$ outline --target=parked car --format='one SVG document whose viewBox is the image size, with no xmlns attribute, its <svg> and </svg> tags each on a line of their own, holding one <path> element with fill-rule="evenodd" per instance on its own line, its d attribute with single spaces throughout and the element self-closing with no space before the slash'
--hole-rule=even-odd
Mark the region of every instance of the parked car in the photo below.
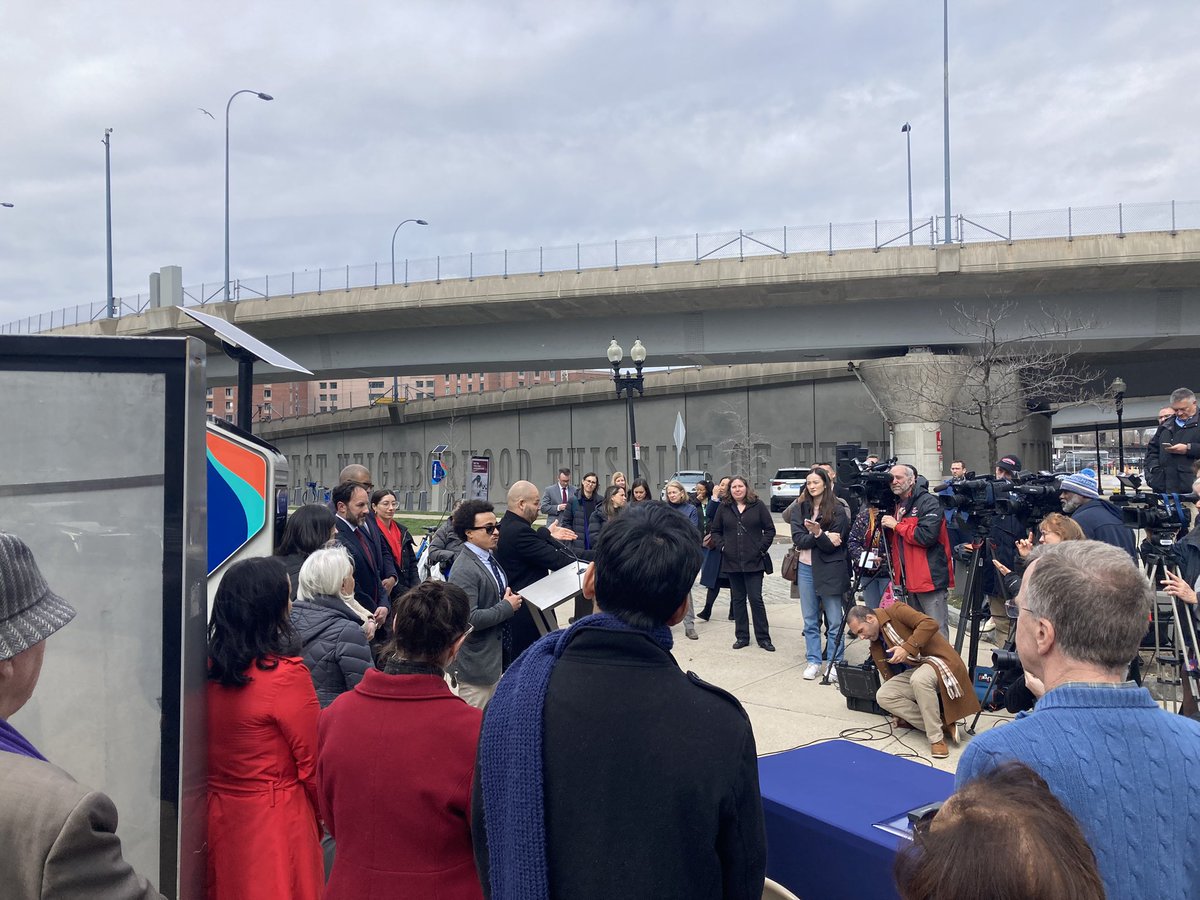
<svg viewBox="0 0 1200 900">
<path fill-rule="evenodd" d="M 812 467 L 804 466 L 779 468 L 770 482 L 770 511 L 775 512 L 780 512 L 799 497 L 805 486 L 805 481 Z"/>
<path fill-rule="evenodd" d="M 664 483 L 660 493 L 660 499 L 665 501 L 665 484 L 672 480 L 679 481 L 684 487 L 690 495 L 694 497 L 696 484 L 702 481 L 711 481 L 712 477 L 708 472 L 697 470 L 682 470 L 675 473 Z"/>
</svg>

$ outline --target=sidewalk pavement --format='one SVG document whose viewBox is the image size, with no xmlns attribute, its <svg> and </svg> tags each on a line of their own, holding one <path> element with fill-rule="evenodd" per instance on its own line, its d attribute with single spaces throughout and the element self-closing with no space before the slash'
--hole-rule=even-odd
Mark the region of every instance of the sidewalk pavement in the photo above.
<svg viewBox="0 0 1200 900">
<path fill-rule="evenodd" d="M 960 726 L 960 745 L 949 745 L 950 757 L 940 760 L 931 759 L 927 737 L 919 730 L 899 730 L 893 735 L 887 718 L 851 710 L 835 684 L 822 686 L 819 679 L 807 682 L 801 677 L 805 667 L 803 623 L 799 600 L 789 597 L 790 584 L 778 574 L 789 543 L 777 542 L 771 551 L 776 573 L 764 576 L 764 596 L 775 653 L 765 652 L 753 642 L 744 649 L 733 651 L 734 623 L 728 620 L 729 591 L 721 590 L 710 621 L 695 620 L 699 641 L 687 640 L 682 625 L 674 627 L 674 655 L 681 667 L 737 696 L 752 720 L 759 755 L 771 754 L 820 740 L 836 738 L 852 729 L 875 729 L 847 735 L 852 740 L 872 739 L 871 747 L 900 756 L 917 756 L 945 771 L 953 772 L 966 740 L 965 723 Z M 851 638 L 844 653 L 848 662 L 862 662 L 869 653 L 865 642 Z M 976 728 L 980 732 L 1012 717 L 985 713 Z M 692 593 L 698 610 L 703 606 L 705 589 L 697 583 Z M 986 642 L 981 645 L 980 659 L 988 662 L 993 646 Z"/>
</svg>

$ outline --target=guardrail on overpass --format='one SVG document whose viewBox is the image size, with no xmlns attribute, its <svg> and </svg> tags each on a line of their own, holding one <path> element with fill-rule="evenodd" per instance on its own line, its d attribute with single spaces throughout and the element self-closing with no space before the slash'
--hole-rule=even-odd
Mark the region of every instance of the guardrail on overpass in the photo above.
<svg viewBox="0 0 1200 900">
<path fill-rule="evenodd" d="M 599 243 L 463 254 L 397 262 L 394 274 L 390 262 L 237 279 L 231 287 L 232 300 L 257 299 L 402 284 L 495 276 L 621 268 L 625 266 L 726 259 L 821 252 L 832 255 L 841 250 L 881 248 L 902 244 L 937 245 L 946 228 L 945 216 L 933 216 L 909 228 L 906 220 L 874 220 L 870 222 L 781 227 L 665 237 L 636 238 Z M 1095 235 L 1118 235 L 1136 232 L 1167 232 L 1200 227 L 1200 201 L 1164 202 L 963 215 L 951 217 L 952 240 L 957 244 Z M 0 334 L 32 334 L 104 318 L 108 305 L 103 301 L 38 314 L 0 326 Z M 208 282 L 184 288 L 184 305 L 201 306 L 223 298 L 223 282 Z M 149 305 L 149 294 L 114 299 L 117 316 L 143 313 Z"/>
</svg>

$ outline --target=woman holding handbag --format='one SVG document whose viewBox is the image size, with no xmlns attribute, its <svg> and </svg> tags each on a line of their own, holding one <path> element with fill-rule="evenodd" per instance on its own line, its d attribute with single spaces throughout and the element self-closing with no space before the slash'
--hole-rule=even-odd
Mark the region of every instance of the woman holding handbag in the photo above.
<svg viewBox="0 0 1200 900">
<path fill-rule="evenodd" d="M 814 468 L 807 477 L 805 490 L 791 524 L 793 544 L 799 551 L 797 583 L 804 617 L 807 666 L 803 676 L 805 680 L 813 680 L 819 675 L 822 658 L 820 619 L 824 611 L 829 658 L 834 665 L 841 661 L 843 648 L 841 639 L 834 648 L 828 646 L 841 629 L 843 614 L 843 596 L 850 587 L 846 543 L 850 528 L 849 516 L 835 497 L 830 477 L 822 468 Z M 830 678 L 835 678 L 835 671 L 831 665 Z"/>
</svg>

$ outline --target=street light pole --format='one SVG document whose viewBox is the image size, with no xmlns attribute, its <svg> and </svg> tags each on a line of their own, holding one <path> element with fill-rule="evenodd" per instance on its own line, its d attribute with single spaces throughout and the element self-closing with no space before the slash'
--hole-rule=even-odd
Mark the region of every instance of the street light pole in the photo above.
<svg viewBox="0 0 1200 900">
<path fill-rule="evenodd" d="M 248 89 L 244 89 L 235 92 L 231 95 L 227 103 L 225 119 L 225 159 L 224 204 L 225 209 L 224 226 L 224 291 L 223 298 L 226 303 L 230 300 L 230 190 L 229 184 L 230 142 L 229 134 L 230 108 L 233 101 L 238 95 L 245 93 L 255 94 L 260 100 L 269 101 L 274 99 L 272 95 Z"/>
<path fill-rule="evenodd" d="M 115 315 L 113 289 L 112 258 L 111 196 L 110 138 L 113 128 L 105 128 L 103 142 L 105 149 L 106 215 L 106 252 L 107 274 L 106 303 L 106 317 L 113 319 Z"/>
<path fill-rule="evenodd" d="M 1119 376 L 1112 382 L 1111 389 L 1114 395 L 1118 430 L 1118 470 L 1121 475 L 1125 474 L 1124 461 L 1123 424 L 1123 399 L 1128 386 Z"/>
<path fill-rule="evenodd" d="M 907 189 L 908 211 L 908 234 L 910 247 L 914 244 L 913 231 L 913 212 L 912 189 L 911 158 L 911 126 L 907 121 L 902 127 L 902 132 L 906 137 L 907 167 Z"/>
<path fill-rule="evenodd" d="M 948 50 L 948 0 L 944 0 L 943 18 L 944 22 L 944 173 L 945 232 L 944 243 L 948 244 L 952 243 L 951 224 L 951 192 L 950 169 L 950 134 L 949 101 Z"/>
<path fill-rule="evenodd" d="M 421 226 L 426 226 L 430 223 L 422 219 L 409 218 L 404 220 L 397 225 L 393 233 L 393 237 L 391 243 L 391 281 L 393 285 L 396 283 L 395 264 L 395 243 L 398 232 L 403 225 L 411 222 Z"/>
<path fill-rule="evenodd" d="M 642 371 L 647 354 L 646 349 L 637 338 L 629 354 L 636 368 L 636 376 L 622 373 L 620 367 L 624 352 L 613 337 L 607 352 L 607 357 L 613 370 L 613 378 L 618 398 L 625 397 L 629 422 L 631 453 L 631 471 L 635 481 L 639 476 L 639 450 L 636 437 L 636 427 L 633 400 L 634 393 L 642 397 L 644 389 L 644 378 Z"/>
</svg>

